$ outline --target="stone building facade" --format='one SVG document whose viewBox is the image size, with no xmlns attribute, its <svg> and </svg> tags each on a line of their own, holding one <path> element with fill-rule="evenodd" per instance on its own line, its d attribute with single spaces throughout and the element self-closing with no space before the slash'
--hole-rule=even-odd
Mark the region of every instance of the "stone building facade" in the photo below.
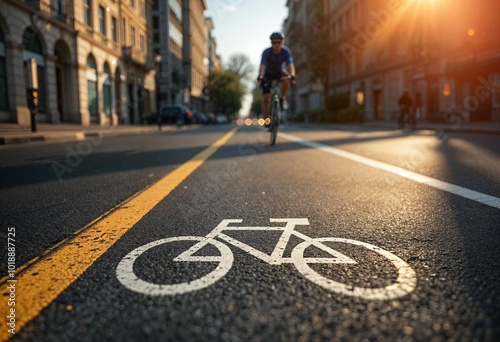
<svg viewBox="0 0 500 342">
<path fill-rule="evenodd" d="M 154 107 L 154 64 L 152 55 L 151 0 L 129 0 L 125 1 L 103 0 L 3 0 L 0 9 L 0 113 L 0 122 L 14 122 L 21 126 L 30 126 L 30 117 L 27 100 L 27 87 L 26 66 L 29 59 L 33 58 L 37 61 L 38 67 L 40 101 L 37 117 L 38 122 L 57 123 L 66 122 L 70 123 L 112 125 L 120 123 L 139 123 Z"/>
<path fill-rule="evenodd" d="M 293 114 L 310 111 L 322 108 L 324 103 L 323 96 L 323 87 L 320 81 L 311 81 L 308 59 L 309 56 L 304 52 L 303 41 L 308 38 L 315 39 L 307 36 L 307 28 L 314 19 L 314 9 L 312 8 L 313 2 L 309 1 L 300 1 L 288 0 L 286 5 L 289 9 L 289 15 L 284 23 L 285 43 L 292 51 L 297 74 L 296 86 L 289 95 L 293 100 L 290 97 L 289 102 L 294 104 L 292 107 Z"/>
<path fill-rule="evenodd" d="M 183 0 L 183 36 L 184 40 L 183 45 L 183 58 L 185 85 L 184 93 L 188 93 L 185 99 L 185 103 L 189 105 L 191 109 L 206 112 L 207 100 L 202 90 L 207 86 L 209 59 L 208 61 L 208 48 L 206 28 L 204 12 L 207 7 L 205 0 Z"/>
<path fill-rule="evenodd" d="M 416 102 L 418 115 L 421 120 L 436 121 L 447 121 L 452 115 L 456 120 L 473 121 L 500 121 L 500 22 L 498 18 L 500 3 L 494 0 L 472 2 L 464 0 L 416 1 L 390 0 L 327 0 L 322 2 L 326 20 L 327 37 L 323 43 L 329 66 L 328 94 L 346 94 L 352 106 L 361 105 L 366 120 L 394 120 L 399 111 L 397 101 L 405 88 L 409 89 Z M 288 30 L 293 33 L 293 22 L 306 21 L 307 11 L 303 11 L 313 0 L 290 0 L 286 3 L 289 9 Z M 299 88 L 306 89 L 310 80 L 299 78 Z M 443 20 L 443 12 L 448 19 Z"/>
<path fill-rule="evenodd" d="M 158 103 L 159 108 L 176 104 L 181 104 L 183 100 L 183 88 L 184 84 L 183 63 L 183 54 L 182 0 L 177 0 L 165 1 L 155 0 L 153 6 L 154 54 L 157 59 L 157 69 Z"/>
</svg>

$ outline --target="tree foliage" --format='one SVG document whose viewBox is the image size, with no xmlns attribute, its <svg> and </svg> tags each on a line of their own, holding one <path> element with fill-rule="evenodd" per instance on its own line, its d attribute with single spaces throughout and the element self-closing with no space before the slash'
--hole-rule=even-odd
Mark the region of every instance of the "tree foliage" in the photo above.
<svg viewBox="0 0 500 342">
<path fill-rule="evenodd" d="M 330 41 L 328 33 L 328 19 L 324 1 L 315 1 L 311 3 L 313 16 L 313 20 L 310 21 L 306 30 L 306 35 L 313 38 L 306 39 L 307 43 L 306 47 L 309 58 L 308 65 L 310 72 L 310 80 L 315 81 L 319 79 L 324 85 L 328 82 L 329 56 L 330 47 L 328 46 L 328 42 Z M 319 45 L 318 42 L 322 42 Z"/>
<path fill-rule="evenodd" d="M 219 113 L 223 113 L 231 116 L 236 113 L 241 109 L 244 92 L 239 76 L 235 73 L 231 71 L 217 71 L 211 73 L 209 76 L 209 83 L 210 101 L 213 106 L 213 110 Z"/>
<path fill-rule="evenodd" d="M 256 83 L 256 84 L 252 93 L 253 93 L 253 97 L 251 106 L 250 110 L 253 115 L 258 116 L 262 111 L 262 104 L 263 98 L 262 94 L 261 89 L 258 83 Z"/>
<path fill-rule="evenodd" d="M 226 70 L 235 73 L 239 78 L 242 84 L 245 93 L 249 91 L 251 82 L 252 82 L 254 70 L 255 70 L 254 65 L 251 64 L 249 57 L 243 54 L 235 54 L 230 56 L 228 61 L 226 65 Z"/>
<path fill-rule="evenodd" d="M 296 38 L 299 43 L 303 48 L 300 53 L 304 53 L 307 57 L 307 68 L 309 75 L 309 81 L 312 82 L 320 81 L 323 86 L 325 100 L 327 97 L 329 86 L 329 66 L 332 48 L 329 44 L 330 41 L 328 31 L 329 27 L 326 6 L 326 2 L 322 0 L 312 1 L 308 3 L 308 11 L 312 17 L 307 24 L 303 25 L 297 30 L 298 34 Z"/>
</svg>

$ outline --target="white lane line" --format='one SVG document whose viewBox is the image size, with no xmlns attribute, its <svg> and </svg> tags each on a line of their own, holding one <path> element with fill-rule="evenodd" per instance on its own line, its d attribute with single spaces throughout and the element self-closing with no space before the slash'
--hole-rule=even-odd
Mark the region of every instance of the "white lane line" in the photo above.
<svg viewBox="0 0 500 342">
<path fill-rule="evenodd" d="M 280 132 L 279 136 L 286 139 L 308 147 L 314 148 L 335 155 L 375 168 L 383 170 L 414 181 L 448 192 L 495 208 L 500 209 L 500 198 L 495 197 L 436 179 L 406 170 L 402 168 L 388 164 L 368 158 L 332 147 L 322 144 L 310 141 L 288 134 Z"/>
</svg>

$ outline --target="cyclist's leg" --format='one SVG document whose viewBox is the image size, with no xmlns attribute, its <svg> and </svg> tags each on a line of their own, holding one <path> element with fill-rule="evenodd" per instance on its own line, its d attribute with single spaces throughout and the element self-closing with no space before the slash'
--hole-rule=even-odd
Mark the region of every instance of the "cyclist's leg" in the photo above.
<svg viewBox="0 0 500 342">
<path fill-rule="evenodd" d="M 403 128 L 404 128 L 406 122 L 407 116 L 407 110 L 408 112 L 407 108 L 403 108 L 401 111 L 400 122 L 400 127 Z"/>
<path fill-rule="evenodd" d="M 416 128 L 416 113 L 414 109 L 413 109 L 409 111 L 410 126 L 411 130 L 415 130 Z"/>
<path fill-rule="evenodd" d="M 268 78 L 268 75 L 265 75 L 262 81 L 262 92 L 263 96 L 262 107 L 262 114 L 264 115 L 264 119 L 266 119 L 269 117 L 270 109 L 271 96 L 270 94 L 271 84 L 272 80 Z"/>
<path fill-rule="evenodd" d="M 280 104 L 282 109 L 287 109 L 288 105 L 286 102 L 286 96 L 290 88 L 290 84 L 291 84 L 289 76 L 284 70 L 280 76 L 279 82 L 280 81 L 281 82 L 280 95 Z"/>
<path fill-rule="evenodd" d="M 281 83 L 280 98 L 284 98 L 288 92 L 290 88 L 290 80 L 287 74 L 281 76 L 280 81 Z"/>
<path fill-rule="evenodd" d="M 266 93 L 268 94 L 263 94 L 262 109 L 262 113 L 265 119 L 269 117 L 270 107 L 271 98 L 270 93 Z"/>
</svg>

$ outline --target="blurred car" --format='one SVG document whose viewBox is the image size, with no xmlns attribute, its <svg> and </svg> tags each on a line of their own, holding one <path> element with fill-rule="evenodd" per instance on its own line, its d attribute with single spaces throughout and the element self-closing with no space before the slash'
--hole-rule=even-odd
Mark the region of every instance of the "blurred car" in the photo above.
<svg viewBox="0 0 500 342">
<path fill-rule="evenodd" d="M 163 123 L 178 123 L 178 119 L 184 124 L 191 124 L 193 121 L 193 113 L 190 109 L 185 106 L 181 105 L 172 105 L 174 106 L 163 107 L 161 114 L 161 118 Z"/>
<path fill-rule="evenodd" d="M 208 115 L 209 121 L 209 123 L 214 124 L 218 123 L 217 122 L 216 117 L 214 113 L 209 113 Z"/>
<path fill-rule="evenodd" d="M 194 111 L 193 116 L 196 123 L 203 124 L 209 124 L 210 122 L 209 118 L 205 113 L 197 111 Z"/>
<path fill-rule="evenodd" d="M 216 117 L 216 121 L 219 125 L 220 124 L 228 123 L 228 119 L 226 115 L 222 114 L 217 114 Z"/>
</svg>

